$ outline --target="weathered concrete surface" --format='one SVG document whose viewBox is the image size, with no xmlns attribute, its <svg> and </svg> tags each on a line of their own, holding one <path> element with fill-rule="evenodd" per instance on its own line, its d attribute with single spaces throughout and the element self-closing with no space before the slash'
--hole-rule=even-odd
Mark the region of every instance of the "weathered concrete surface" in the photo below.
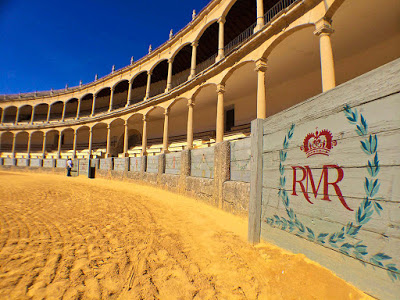
<svg viewBox="0 0 400 300">
<path fill-rule="evenodd" d="M 250 190 L 250 183 L 244 182 L 228 181 L 223 182 L 223 204 L 222 206 L 223 210 L 230 212 L 234 214 L 246 216 L 248 215 L 249 204 Z"/>
</svg>

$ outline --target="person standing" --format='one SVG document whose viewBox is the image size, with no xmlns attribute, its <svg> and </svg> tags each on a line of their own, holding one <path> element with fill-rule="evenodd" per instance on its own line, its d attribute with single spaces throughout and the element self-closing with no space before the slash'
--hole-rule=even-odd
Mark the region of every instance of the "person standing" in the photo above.
<svg viewBox="0 0 400 300">
<path fill-rule="evenodd" d="M 71 177 L 71 172 L 73 165 L 72 159 L 70 158 L 69 157 L 66 163 L 67 173 L 68 178 L 69 177 Z"/>
</svg>

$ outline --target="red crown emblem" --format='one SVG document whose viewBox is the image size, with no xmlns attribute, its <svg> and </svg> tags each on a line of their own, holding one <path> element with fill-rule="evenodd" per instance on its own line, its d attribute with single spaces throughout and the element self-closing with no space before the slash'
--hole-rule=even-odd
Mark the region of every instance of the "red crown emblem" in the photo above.
<svg viewBox="0 0 400 300">
<path fill-rule="evenodd" d="M 337 141 L 333 139 L 331 132 L 325 129 L 320 132 L 318 130 L 314 133 L 310 133 L 305 137 L 303 145 L 299 148 L 307 154 L 307 158 L 313 155 L 320 154 L 328 156 L 330 151 L 333 147 L 337 145 Z"/>
</svg>

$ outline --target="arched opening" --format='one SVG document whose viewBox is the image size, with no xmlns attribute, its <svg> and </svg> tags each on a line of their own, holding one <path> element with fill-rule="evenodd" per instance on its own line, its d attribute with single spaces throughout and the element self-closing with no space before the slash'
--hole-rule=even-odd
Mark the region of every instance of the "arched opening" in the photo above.
<svg viewBox="0 0 400 300">
<path fill-rule="evenodd" d="M 111 90 L 109 87 L 105 87 L 107 88 L 104 88 L 97 93 L 95 107 L 95 114 L 108 111 L 110 102 Z"/>
<path fill-rule="evenodd" d="M 17 107 L 13 106 L 9 106 L 4 109 L 4 114 L 3 123 L 15 123 L 16 119 L 17 109 Z"/>
<path fill-rule="evenodd" d="M 60 101 L 58 101 L 56 102 L 51 104 L 49 121 L 59 121 L 62 119 L 62 115 L 64 106 L 64 103 Z"/>
<path fill-rule="evenodd" d="M 1 157 L 10 157 L 12 153 L 13 135 L 13 133 L 11 132 L 2 132 L 0 136 L 0 147 Z"/>
<path fill-rule="evenodd" d="M 268 68 L 265 75 L 266 85 L 267 113 L 268 117 L 322 92 L 319 46 L 318 40 L 313 33 L 315 27 L 306 27 L 299 30 L 295 30 L 278 44 L 272 51 L 268 57 Z"/>
<path fill-rule="evenodd" d="M 29 134 L 26 132 L 20 132 L 16 134 L 16 138 L 15 143 L 16 143 L 15 148 L 16 157 L 19 158 L 25 158 L 27 157 L 27 153 Z"/>
<path fill-rule="evenodd" d="M 97 123 L 92 129 L 93 138 L 92 141 L 92 154 L 94 158 L 104 158 L 106 153 L 107 143 L 107 124 L 103 123 Z"/>
<path fill-rule="evenodd" d="M 61 133 L 61 158 L 65 159 L 73 156 L 73 146 L 74 134 L 74 130 L 71 128 L 65 128 Z"/>
<path fill-rule="evenodd" d="M 31 155 L 31 158 L 40 158 L 42 157 L 43 143 L 43 132 L 39 131 L 36 131 L 31 134 L 31 147 L 30 151 Z"/>
<path fill-rule="evenodd" d="M 46 122 L 47 118 L 48 110 L 48 104 L 44 103 L 37 105 L 34 109 L 34 117 L 33 122 L 38 122 L 43 121 L 41 122 Z"/>
<path fill-rule="evenodd" d="M 91 115 L 92 111 L 93 98 L 93 94 L 86 94 L 81 100 L 80 114 L 78 115 L 81 117 L 87 117 Z M 97 103 L 97 98 L 96 101 Z"/>
<path fill-rule="evenodd" d="M 129 87 L 129 82 L 128 80 L 124 80 L 120 82 L 115 86 L 113 102 L 113 109 L 118 109 L 126 106 L 127 102 L 128 91 Z"/>
<path fill-rule="evenodd" d="M 224 109 L 224 132 L 229 135 L 235 135 L 239 137 L 244 134 L 248 135 L 250 132 L 250 122 L 257 117 L 257 74 L 255 71 L 255 63 L 251 61 L 242 64 L 233 70 L 231 72 L 225 79 Z"/>
<path fill-rule="evenodd" d="M 45 158 L 57 158 L 58 148 L 59 132 L 56 130 L 52 130 L 47 132 L 46 137 L 45 154 Z"/>
<path fill-rule="evenodd" d="M 216 21 L 210 25 L 203 33 L 198 41 L 198 44 L 196 56 L 196 74 L 204 70 L 215 62 L 218 50 L 218 40 L 219 26 Z"/>
<path fill-rule="evenodd" d="M 160 107 L 156 107 L 150 111 L 147 115 L 147 138 L 148 136 L 147 145 L 148 146 L 147 153 L 153 155 L 161 153 L 163 145 L 163 135 L 164 119 L 164 115 L 165 109 Z"/>
<path fill-rule="evenodd" d="M 31 121 L 32 111 L 32 106 L 28 105 L 25 105 L 19 108 L 19 117 L 18 122 L 24 123 L 28 123 Z"/>
<path fill-rule="evenodd" d="M 183 150 L 186 145 L 187 137 L 187 120 L 188 112 L 187 99 L 181 98 L 175 101 L 169 108 L 169 123 L 168 138 L 169 144 L 168 151 L 178 151 Z"/>
<path fill-rule="evenodd" d="M 173 61 L 172 74 L 172 88 L 176 87 L 185 82 L 186 82 L 190 74 L 191 60 L 192 52 L 192 48 L 190 44 L 186 45 L 181 49 L 179 51 L 175 56 Z"/>
<path fill-rule="evenodd" d="M 145 98 L 146 92 L 147 78 L 148 76 L 146 71 L 143 71 L 143 72 L 136 76 L 133 81 L 132 84 L 131 100 L 131 104 L 134 104 L 140 102 Z"/>
<path fill-rule="evenodd" d="M 400 45 L 399 14 L 400 8 L 399 1 L 395 0 L 386 0 L 383 5 L 377 5 L 376 1 L 372 0 L 353 0 L 351 1 L 344 1 L 332 18 L 332 26 L 335 31 L 331 36 L 332 45 L 335 65 L 336 85 L 341 84 L 387 63 L 400 57 L 399 47 Z"/>
<path fill-rule="evenodd" d="M 217 99 L 216 84 L 209 84 L 202 87 L 198 90 L 193 98 L 195 105 L 193 109 L 193 128 L 194 140 L 201 137 L 205 143 L 211 143 L 215 142 L 216 122 L 216 113 Z"/>
<path fill-rule="evenodd" d="M 77 98 L 73 98 L 69 100 L 64 104 L 66 105 L 65 112 L 65 119 L 71 119 L 76 118 L 77 111 L 78 105 L 78 100 Z"/>
<path fill-rule="evenodd" d="M 153 70 L 152 73 L 151 78 L 150 97 L 153 97 L 160 94 L 164 93 L 166 88 L 168 71 L 168 64 L 167 60 L 162 60 L 164 61 L 159 62 Z"/>
<path fill-rule="evenodd" d="M 77 135 L 76 140 L 76 151 L 77 158 L 88 158 L 89 154 L 89 127 L 87 126 L 81 126 L 83 127 L 79 127 L 76 131 Z"/>
<path fill-rule="evenodd" d="M 143 115 L 141 114 L 135 114 L 132 116 L 127 120 L 129 125 L 128 124 L 129 129 L 128 134 L 129 135 L 128 142 L 128 154 L 131 156 L 136 156 L 140 155 L 142 148 L 142 144 L 143 122 Z"/>
<path fill-rule="evenodd" d="M 111 135 L 110 142 L 110 155 L 113 157 L 118 157 L 120 153 L 121 154 L 123 153 L 123 149 L 124 129 L 125 129 L 124 124 L 124 120 L 120 119 L 116 119 L 110 123 L 110 131 L 111 129 L 110 137 Z"/>
</svg>

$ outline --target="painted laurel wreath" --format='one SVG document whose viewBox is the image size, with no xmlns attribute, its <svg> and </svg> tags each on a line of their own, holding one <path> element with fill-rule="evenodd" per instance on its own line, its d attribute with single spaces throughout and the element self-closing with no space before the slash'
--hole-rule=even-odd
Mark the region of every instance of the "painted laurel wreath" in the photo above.
<svg viewBox="0 0 400 300">
<path fill-rule="evenodd" d="M 283 230 L 291 232 L 300 237 L 322 244 L 329 245 L 334 249 L 348 256 L 357 258 L 365 267 L 367 261 L 374 267 L 379 267 L 385 269 L 392 281 L 400 280 L 400 271 L 394 263 L 388 263 L 393 257 L 381 252 L 372 255 L 368 253 L 368 246 L 364 244 L 362 240 L 355 242 L 355 238 L 358 234 L 363 225 L 367 224 L 371 220 L 374 213 L 380 214 L 383 209 L 377 200 L 381 200 L 381 197 L 376 197 L 379 191 L 380 185 L 379 180 L 377 177 L 380 171 L 380 163 L 378 157 L 378 137 L 374 134 L 368 134 L 368 125 L 366 120 L 362 114 L 346 105 L 344 108 L 344 113 L 348 121 L 356 127 L 355 131 L 360 136 L 366 138 L 361 141 L 361 148 L 368 157 L 368 162 L 366 167 L 368 174 L 364 180 L 365 197 L 355 213 L 355 222 L 349 222 L 338 231 L 333 233 L 319 233 L 318 235 L 310 228 L 304 225 L 298 218 L 296 214 L 290 206 L 290 201 L 288 193 L 285 188 L 286 182 L 284 163 L 287 157 L 287 150 L 289 146 L 289 142 L 293 136 L 295 125 L 292 124 L 284 139 L 283 148 L 280 152 L 280 162 L 279 169 L 280 175 L 279 190 L 278 194 L 284 205 L 288 218 L 276 216 L 266 218 L 265 222 L 271 226 Z"/>
</svg>

